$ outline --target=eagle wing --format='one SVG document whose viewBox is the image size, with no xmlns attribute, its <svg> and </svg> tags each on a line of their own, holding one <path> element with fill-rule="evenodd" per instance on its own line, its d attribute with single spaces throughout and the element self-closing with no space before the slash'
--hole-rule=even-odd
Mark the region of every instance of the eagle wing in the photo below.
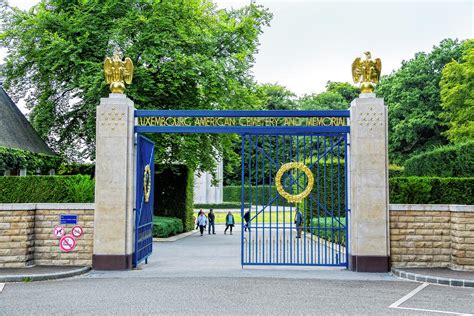
<svg viewBox="0 0 474 316">
<path fill-rule="evenodd" d="M 123 76 L 125 83 L 130 84 L 131 84 L 133 77 L 133 72 L 134 68 L 132 60 L 128 57 L 126 57 L 124 62 L 125 70 Z"/>
<path fill-rule="evenodd" d="M 377 84 L 379 83 L 380 76 L 382 67 L 381 59 L 380 58 L 376 58 L 375 60 L 375 64 L 376 74 L 374 74 L 373 78 L 373 82 Z"/>
<path fill-rule="evenodd" d="M 104 73 L 106 80 L 107 83 L 109 84 L 113 82 L 113 63 L 111 58 L 107 56 L 104 62 Z"/>
<path fill-rule="evenodd" d="M 361 68 L 361 58 L 359 57 L 357 58 L 356 58 L 352 64 L 352 75 L 354 83 L 358 83 L 360 81 L 362 73 Z"/>
</svg>

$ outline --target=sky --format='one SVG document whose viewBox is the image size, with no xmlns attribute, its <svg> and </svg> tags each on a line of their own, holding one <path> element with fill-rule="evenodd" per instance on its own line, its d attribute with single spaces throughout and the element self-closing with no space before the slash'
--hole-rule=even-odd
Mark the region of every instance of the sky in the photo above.
<svg viewBox="0 0 474 316">
<path fill-rule="evenodd" d="M 252 71 L 258 83 L 279 83 L 299 95 L 322 92 L 328 80 L 351 82 L 351 64 L 356 57 L 362 57 L 364 51 L 370 51 L 373 58 L 382 58 L 382 75 L 390 73 L 400 67 L 402 61 L 412 58 L 417 51 L 429 51 L 443 39 L 448 38 L 468 39 L 474 37 L 474 1 L 465 0 L 437 1 L 361 1 L 281 0 L 256 0 L 256 3 L 268 8 L 274 14 L 270 27 L 265 27 L 264 32 L 260 37 L 260 45 Z M 252 0 L 213 0 L 221 8 L 237 8 L 248 4 Z M 39 1 L 34 0 L 9 0 L 10 4 L 26 10 Z M 0 62 L 4 58 L 6 51 L 0 49 Z"/>
</svg>

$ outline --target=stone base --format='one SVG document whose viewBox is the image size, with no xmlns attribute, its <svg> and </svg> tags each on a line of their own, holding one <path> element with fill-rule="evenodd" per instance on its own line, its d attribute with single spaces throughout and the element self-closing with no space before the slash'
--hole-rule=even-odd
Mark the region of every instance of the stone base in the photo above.
<svg viewBox="0 0 474 316">
<path fill-rule="evenodd" d="M 132 268 L 132 254 L 126 255 L 97 255 L 93 254 L 92 263 L 93 269 L 98 270 L 128 270 Z"/>
<path fill-rule="evenodd" d="M 359 256 L 353 255 L 350 259 L 350 270 L 357 272 L 390 272 L 390 256 Z"/>
</svg>

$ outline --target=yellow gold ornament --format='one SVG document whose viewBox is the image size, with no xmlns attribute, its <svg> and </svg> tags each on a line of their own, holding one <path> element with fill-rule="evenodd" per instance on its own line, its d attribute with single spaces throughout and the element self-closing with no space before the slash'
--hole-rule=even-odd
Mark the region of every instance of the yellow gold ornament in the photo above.
<svg viewBox="0 0 474 316">
<path fill-rule="evenodd" d="M 106 57 L 104 64 L 104 72 L 107 84 L 110 84 L 110 89 L 112 93 L 124 93 L 125 89 L 125 84 L 123 83 L 131 84 L 133 77 L 134 66 L 132 60 L 128 57 L 123 61 L 119 50 L 115 50 L 113 58 Z"/>
<path fill-rule="evenodd" d="M 299 162 L 290 162 L 292 163 L 287 163 L 281 166 L 276 175 L 275 178 L 276 187 L 279 194 L 289 202 L 287 203 L 298 203 L 305 199 L 309 195 L 312 190 L 314 183 L 314 178 L 312 174 L 310 169 L 303 163 Z M 283 174 L 292 169 L 298 169 L 305 173 L 306 177 L 307 177 L 308 183 L 304 191 L 298 194 L 293 195 L 285 191 L 281 182 L 281 177 L 282 179 Z"/>
<path fill-rule="evenodd" d="M 371 59 L 371 53 L 367 51 L 364 53 L 366 57 L 364 61 L 360 57 L 356 58 L 352 64 L 352 74 L 354 83 L 360 83 L 360 88 L 362 93 L 371 93 L 374 91 L 375 85 L 379 83 L 382 65 L 380 58 L 377 58 L 374 60 Z"/>
<path fill-rule="evenodd" d="M 149 201 L 151 190 L 151 171 L 150 166 L 151 165 L 147 164 L 144 169 L 143 189 L 144 193 L 144 199 L 147 204 Z"/>
</svg>

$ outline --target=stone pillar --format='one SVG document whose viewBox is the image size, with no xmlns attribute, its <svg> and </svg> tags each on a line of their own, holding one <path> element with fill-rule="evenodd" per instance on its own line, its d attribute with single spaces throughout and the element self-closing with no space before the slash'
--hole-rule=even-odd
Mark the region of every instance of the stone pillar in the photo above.
<svg viewBox="0 0 474 316">
<path fill-rule="evenodd" d="M 383 99 L 375 97 L 374 93 L 365 93 L 351 103 L 350 113 L 350 142 L 349 181 L 350 199 L 349 203 L 350 211 L 350 267 L 353 271 L 364 272 L 389 272 L 389 231 L 388 182 L 388 128 L 387 109 L 384 104 Z"/>
<path fill-rule="evenodd" d="M 123 94 L 111 93 L 108 98 L 101 98 L 100 104 L 97 108 L 96 127 L 96 158 L 95 181 L 95 204 L 94 235 L 93 268 L 101 270 L 120 270 L 132 268 L 133 238 L 134 219 L 133 206 L 134 192 L 133 188 L 134 176 L 134 111 L 133 102 Z"/>
<path fill-rule="evenodd" d="M 22 168 L 21 170 L 20 168 L 20 172 L 19 176 L 26 176 L 27 174 L 27 169 L 26 168 Z"/>
</svg>

